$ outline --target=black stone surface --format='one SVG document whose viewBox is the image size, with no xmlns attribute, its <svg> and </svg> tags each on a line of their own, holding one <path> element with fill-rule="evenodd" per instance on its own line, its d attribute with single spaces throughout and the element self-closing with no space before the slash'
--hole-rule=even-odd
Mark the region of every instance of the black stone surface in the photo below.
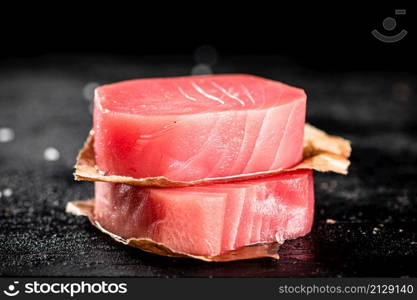
<svg viewBox="0 0 417 300">
<path fill-rule="evenodd" d="M 275 276 L 417 276 L 417 139 L 415 134 L 417 127 L 416 76 L 412 74 L 359 72 L 337 73 L 316 72 L 277 57 L 220 57 L 214 68 L 214 72 L 240 72 L 257 74 L 305 88 L 308 94 L 308 121 L 332 133 L 351 139 L 353 143 L 352 167 L 348 176 L 332 174 L 315 174 L 316 213 L 313 231 L 308 237 L 286 242 L 280 251 L 281 260 L 275 262 L 268 259 L 226 263 L 206 263 L 192 260 L 167 258 L 145 253 L 117 243 L 91 226 L 85 218 L 66 214 L 64 208 L 67 201 L 90 198 L 93 194 L 92 183 L 74 182 L 72 174 L 75 157 L 91 126 L 90 103 L 82 93 L 86 84 L 93 82 L 101 84 L 130 78 L 183 75 L 189 74 L 194 63 L 191 57 L 170 57 L 70 56 L 58 55 L 21 60 L 13 59 L 0 61 L 0 127 L 12 128 L 16 135 L 12 141 L 0 144 L 0 190 L 4 193 L 0 198 L 0 272 L 2 276 L 216 276 L 270 277 Z M 55 147 L 61 153 L 58 161 L 45 161 L 44 150 L 48 147 Z M 336 219 L 336 224 L 328 224 L 327 219 Z M 12 189 L 12 195 L 5 193 L 3 189 Z"/>
</svg>

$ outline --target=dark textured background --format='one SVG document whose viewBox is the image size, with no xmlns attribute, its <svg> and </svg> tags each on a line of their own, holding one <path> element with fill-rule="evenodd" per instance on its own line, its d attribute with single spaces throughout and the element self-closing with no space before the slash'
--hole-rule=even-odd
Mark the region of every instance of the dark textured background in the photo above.
<svg viewBox="0 0 417 300">
<path fill-rule="evenodd" d="M 12 141 L 0 144 L 0 190 L 3 194 L 0 198 L 0 274 L 6 276 L 295 276 L 417 276 L 417 139 L 415 133 L 417 126 L 416 76 L 406 72 L 356 72 L 314 71 L 289 60 L 274 56 L 220 56 L 213 68 L 214 72 L 240 72 L 256 74 L 305 88 L 308 95 L 308 121 L 329 132 L 349 138 L 353 144 L 352 165 L 348 176 L 315 173 L 316 217 L 312 233 L 304 238 L 286 242 L 280 251 L 281 261 L 259 260 L 225 263 L 205 263 L 192 260 L 167 258 L 145 253 L 117 243 L 91 226 L 84 217 L 75 217 L 64 212 L 67 201 L 90 198 L 93 194 L 92 184 L 75 182 L 72 175 L 74 160 L 91 126 L 89 94 L 84 87 L 132 78 L 159 76 L 188 75 L 195 63 L 192 56 L 162 56 L 70 55 L 60 54 L 21 59 L 0 60 L 0 127 L 14 129 L 15 137 Z M 44 160 L 44 149 L 54 146 L 60 153 L 59 161 Z M 327 224 L 326 219 L 336 219 L 336 224 Z M 12 194 L 4 193 L 4 189 L 12 189 Z"/>
</svg>

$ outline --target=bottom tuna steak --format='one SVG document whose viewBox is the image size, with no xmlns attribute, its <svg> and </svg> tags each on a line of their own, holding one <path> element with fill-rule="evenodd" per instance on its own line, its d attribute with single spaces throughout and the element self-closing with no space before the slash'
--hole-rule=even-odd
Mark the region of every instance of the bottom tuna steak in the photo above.
<svg viewBox="0 0 417 300">
<path fill-rule="evenodd" d="M 311 229 L 313 220 L 314 198 L 313 176 L 311 170 L 302 170 L 277 175 L 272 177 L 233 183 L 181 188 L 143 188 L 123 184 L 95 182 L 95 199 L 94 218 L 105 229 L 124 238 L 149 238 L 179 252 L 196 255 L 215 256 L 251 244 L 267 242 L 282 242 L 287 239 L 293 239 L 307 234 Z"/>
</svg>

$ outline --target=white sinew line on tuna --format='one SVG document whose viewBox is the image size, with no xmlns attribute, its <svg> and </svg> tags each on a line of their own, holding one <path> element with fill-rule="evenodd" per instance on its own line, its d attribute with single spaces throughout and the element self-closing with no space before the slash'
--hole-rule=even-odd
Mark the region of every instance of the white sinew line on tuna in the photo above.
<svg viewBox="0 0 417 300">
<path fill-rule="evenodd" d="M 270 80 L 248 75 L 216 75 L 132 80 L 102 86 L 97 89 L 95 95 L 94 122 L 95 141 L 94 146 L 97 167 L 105 174 L 128 176 L 139 178 L 162 176 L 175 181 L 189 181 L 201 179 L 254 173 L 287 168 L 299 162 L 302 158 L 303 138 L 306 104 L 306 96 L 303 90 Z"/>
</svg>

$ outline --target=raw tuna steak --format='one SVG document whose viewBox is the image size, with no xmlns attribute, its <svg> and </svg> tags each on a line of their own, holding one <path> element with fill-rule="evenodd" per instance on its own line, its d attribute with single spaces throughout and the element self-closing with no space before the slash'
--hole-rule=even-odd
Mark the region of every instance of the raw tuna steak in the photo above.
<svg viewBox="0 0 417 300">
<path fill-rule="evenodd" d="M 311 170 L 302 170 L 276 175 L 272 177 L 234 183 L 180 188 L 143 188 L 123 184 L 95 182 L 95 200 L 94 217 L 102 227 L 113 233 L 125 238 L 148 238 L 164 244 L 174 250 L 195 255 L 215 256 L 246 245 L 264 242 L 278 242 L 303 236 L 309 232 L 313 221 L 314 199 L 313 175 Z"/>
<path fill-rule="evenodd" d="M 138 178 L 164 176 L 169 179 L 179 181 L 187 181 L 252 173 L 287 168 L 299 162 L 302 157 L 306 96 L 303 90 L 277 82 L 249 75 L 217 75 L 215 76 L 203 76 L 133 80 L 102 86 L 96 90 L 94 111 L 95 151 L 97 168 L 105 174 L 128 176 Z"/>
</svg>

